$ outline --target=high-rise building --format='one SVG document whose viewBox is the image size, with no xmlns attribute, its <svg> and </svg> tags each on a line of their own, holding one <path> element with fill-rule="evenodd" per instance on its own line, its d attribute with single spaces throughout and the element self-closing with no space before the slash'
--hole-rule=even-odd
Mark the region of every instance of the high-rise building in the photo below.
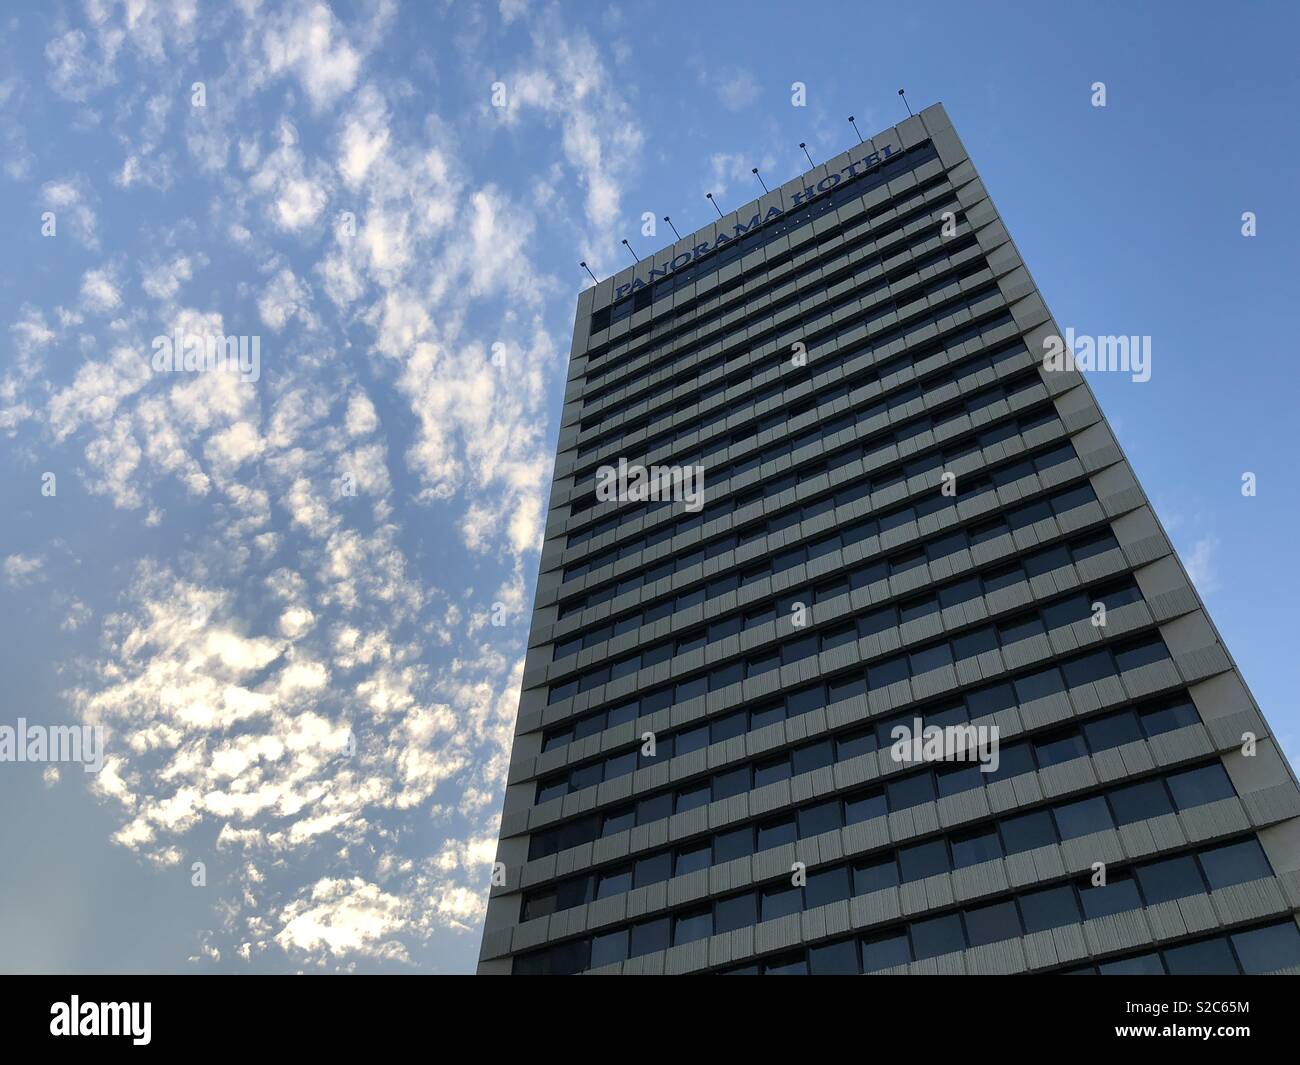
<svg viewBox="0 0 1300 1065">
<path fill-rule="evenodd" d="M 944 110 L 935 105 L 581 294 L 480 973 L 1267 972 L 1300 968 L 1300 788 L 1091 394 L 1085 345 L 1068 333 L 1079 363 L 1045 361 L 1061 336 Z M 1098 338 L 1096 352 L 1141 380 L 1142 338 Z"/>
</svg>

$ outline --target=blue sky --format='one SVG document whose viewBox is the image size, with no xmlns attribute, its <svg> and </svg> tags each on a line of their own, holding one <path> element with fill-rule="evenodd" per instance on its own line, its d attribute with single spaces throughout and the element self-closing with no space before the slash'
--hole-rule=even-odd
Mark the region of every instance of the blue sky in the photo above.
<svg viewBox="0 0 1300 1065">
<path fill-rule="evenodd" d="M 1294 761 L 1300 745 L 1293 638 L 1296 422 L 1291 312 L 1296 304 L 1297 17 L 1288 5 L 884 5 L 502 4 L 118 3 L 7 4 L 0 36 L 0 489 L 7 504 L 0 522 L 0 723 L 100 724 L 106 731 L 105 769 L 0 763 L 0 969 L 30 971 L 472 971 L 505 775 L 581 259 L 603 277 L 625 264 L 624 236 L 644 255 L 668 241 L 641 233 L 642 213 L 671 214 L 683 233 L 709 221 L 708 190 L 726 210 L 754 196 L 753 165 L 773 184 L 805 170 L 799 140 L 821 161 L 851 143 L 850 112 L 867 135 L 903 118 L 900 84 L 915 109 L 943 100 L 1059 323 L 1080 333 L 1150 335 L 1152 380 L 1097 375 L 1092 386 L 1254 692 Z M 259 338 L 259 376 L 153 372 L 152 342 L 173 331 Z M 1244 211 L 1258 216 L 1258 236 L 1240 235 Z M 1241 496 L 1244 472 L 1258 475 L 1258 495 Z M 1090 105 L 1096 81 L 1106 83 L 1107 107 Z M 806 107 L 792 107 L 792 83 L 806 84 Z"/>
</svg>

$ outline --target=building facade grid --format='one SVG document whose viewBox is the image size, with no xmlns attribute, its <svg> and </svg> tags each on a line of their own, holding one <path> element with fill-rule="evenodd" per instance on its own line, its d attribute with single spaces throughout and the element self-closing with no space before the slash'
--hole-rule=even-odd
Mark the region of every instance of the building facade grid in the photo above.
<svg viewBox="0 0 1300 1065">
<path fill-rule="evenodd" d="M 580 295 L 554 477 L 479 971 L 485 973 L 745 973 L 1300 972 L 1300 788 L 1079 372 L 1043 369 L 1044 341 L 1060 334 L 942 106 L 932 106 Z M 1000 764 L 992 774 L 966 762 L 901 761 L 890 752 L 894 727 L 997 726 Z M 703 469 L 702 504 L 599 499 L 600 470 L 618 464 Z"/>
</svg>

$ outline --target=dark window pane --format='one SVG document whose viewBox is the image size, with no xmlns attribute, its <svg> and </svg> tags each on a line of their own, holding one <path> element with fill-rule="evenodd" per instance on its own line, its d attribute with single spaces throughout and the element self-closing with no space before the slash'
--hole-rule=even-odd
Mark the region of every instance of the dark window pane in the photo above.
<svg viewBox="0 0 1300 1065">
<path fill-rule="evenodd" d="M 1035 752 L 1041 769 L 1088 755 L 1088 751 L 1081 734 L 1073 731 L 1046 737 L 1035 741 Z"/>
<path fill-rule="evenodd" d="M 963 950 L 966 944 L 959 916 L 955 913 L 940 917 L 914 922 L 911 927 L 911 937 L 917 961 L 957 951 Z"/>
<path fill-rule="evenodd" d="M 859 972 L 858 945 L 855 939 L 813 948 L 809 951 L 810 970 L 813 975 L 854 975 Z"/>
<path fill-rule="evenodd" d="M 668 949 L 670 942 L 670 920 L 666 917 L 634 925 L 631 931 L 629 957 L 638 957 L 651 952 Z"/>
<path fill-rule="evenodd" d="M 606 898 L 625 893 L 633 888 L 633 872 L 631 868 L 617 870 L 612 870 L 601 873 L 598 880 L 597 898 Z"/>
<path fill-rule="evenodd" d="M 613 932 L 597 935 L 592 939 L 590 967 L 594 968 L 623 961 L 628 957 L 629 935 L 627 928 Z"/>
<path fill-rule="evenodd" d="M 1081 917 L 1073 888 L 1067 884 L 1022 895 L 1018 900 L 1023 918 L 1026 933 L 1029 934 L 1079 922 Z"/>
<path fill-rule="evenodd" d="M 762 851 L 796 841 L 798 837 L 795 819 L 793 815 L 789 817 L 763 825 L 758 828 L 758 840 L 757 851 Z"/>
<path fill-rule="evenodd" d="M 1170 813 L 1174 810 L 1167 793 L 1159 780 L 1150 780 L 1119 788 L 1110 793 L 1110 798 L 1118 823 L 1122 825 Z"/>
<path fill-rule="evenodd" d="M 1115 827 L 1109 810 L 1102 796 L 1092 796 L 1055 808 L 1053 812 L 1062 840 L 1068 840 Z"/>
<path fill-rule="evenodd" d="M 853 895 L 863 895 L 875 891 L 897 886 L 900 882 L 896 861 L 892 855 L 858 864 L 854 867 L 853 884 Z"/>
<path fill-rule="evenodd" d="M 1214 890 L 1253 880 L 1268 878 L 1274 874 L 1258 840 L 1253 837 L 1203 852 L 1198 857 L 1210 886 Z"/>
<path fill-rule="evenodd" d="M 716 775 L 713 779 L 712 793 L 714 801 L 729 798 L 749 791 L 751 786 L 750 771 L 748 766 L 742 766 Z"/>
<path fill-rule="evenodd" d="M 902 929 L 866 938 L 862 944 L 863 972 L 871 972 L 909 963 L 912 959 L 911 948 L 906 934 Z"/>
<path fill-rule="evenodd" d="M 1024 815 L 1008 818 L 1000 823 L 1001 835 L 1008 855 L 1052 844 L 1058 841 L 1049 811 L 1039 810 Z"/>
<path fill-rule="evenodd" d="M 750 856 L 754 852 L 753 833 L 753 828 L 748 826 L 740 829 L 719 833 L 714 839 L 714 861 L 716 865 L 738 858 Z"/>
<path fill-rule="evenodd" d="M 1112 657 L 1108 650 L 1102 649 L 1064 663 L 1063 670 L 1068 686 L 1073 688 L 1114 676 L 1116 671 Z"/>
<path fill-rule="evenodd" d="M 635 866 L 635 886 L 640 887 L 668 880 L 672 874 L 672 852 L 665 851 L 638 859 Z"/>
<path fill-rule="evenodd" d="M 1090 748 L 1095 752 L 1114 748 L 1144 738 L 1136 716 L 1132 711 L 1125 710 L 1117 714 L 1112 714 L 1083 724 L 1083 730 Z"/>
<path fill-rule="evenodd" d="M 1009 900 L 971 909 L 965 912 L 966 926 L 971 946 L 978 946 L 1021 936 L 1020 920 L 1014 902 Z"/>
<path fill-rule="evenodd" d="M 668 792 L 640 800 L 637 805 L 637 825 L 643 825 L 669 817 L 672 813 L 673 797 L 672 793 Z"/>
<path fill-rule="evenodd" d="M 1168 653 L 1162 641 L 1155 639 L 1125 648 L 1116 649 L 1115 654 L 1117 668 L 1122 672 L 1168 659 Z"/>
<path fill-rule="evenodd" d="M 1164 975 L 1165 971 L 1159 955 L 1155 953 L 1147 953 L 1137 957 L 1100 963 L 1099 969 L 1101 975 Z"/>
<path fill-rule="evenodd" d="M 1235 796 L 1233 787 L 1221 763 L 1216 763 L 1172 775 L 1166 779 L 1177 807 L 1181 810 Z"/>
<path fill-rule="evenodd" d="M 1153 736 L 1200 722 L 1199 715 L 1190 700 L 1182 700 L 1167 706 L 1143 712 L 1141 716 L 1142 725 L 1148 736 Z"/>
<path fill-rule="evenodd" d="M 1204 892 L 1205 888 L 1195 861 L 1191 856 L 1185 855 L 1137 866 L 1135 872 L 1147 906 Z"/>
<path fill-rule="evenodd" d="M 1279 924 L 1234 934 L 1231 938 L 1244 971 L 1248 974 L 1263 974 L 1300 966 L 1300 931 L 1293 921 L 1289 920 Z"/>
<path fill-rule="evenodd" d="M 676 876 L 683 876 L 709 867 L 711 863 L 712 851 L 711 844 L 706 842 L 705 844 L 684 848 L 677 854 L 674 871 Z"/>
<path fill-rule="evenodd" d="M 890 782 L 887 787 L 889 808 L 894 811 L 905 809 L 926 802 L 934 800 L 936 796 L 933 775 L 927 771 Z"/>
<path fill-rule="evenodd" d="M 1168 948 L 1164 952 L 1164 958 L 1171 975 L 1192 975 L 1235 974 L 1239 972 L 1226 938 L 1219 937 L 1198 943 Z"/>
<path fill-rule="evenodd" d="M 808 909 L 848 899 L 851 895 L 850 869 L 842 866 L 808 875 L 805 891 L 805 902 Z"/>
<path fill-rule="evenodd" d="M 1136 883 L 1131 876 L 1119 876 L 1111 878 L 1105 886 L 1092 887 L 1090 880 L 1080 885 L 1079 896 L 1085 919 L 1092 919 L 1140 908 L 1142 905 Z"/>
<path fill-rule="evenodd" d="M 713 931 L 712 918 L 712 910 L 706 909 L 702 911 L 689 912 L 675 916 L 674 937 L 674 944 L 678 945 L 693 942 L 711 935 Z"/>
<path fill-rule="evenodd" d="M 721 934 L 758 923 L 757 893 L 750 892 L 743 895 L 718 901 L 715 906 L 714 933 Z"/>
<path fill-rule="evenodd" d="M 806 838 L 839 829 L 842 825 L 841 810 L 839 800 L 831 800 L 809 807 L 800 809 L 797 814 L 799 837 Z"/>
<path fill-rule="evenodd" d="M 888 810 L 884 792 L 873 792 L 852 797 L 845 801 L 845 824 L 854 824 L 887 814 Z"/>
<path fill-rule="evenodd" d="M 993 827 L 957 835 L 952 838 L 953 868 L 961 868 L 1000 858 L 1002 854 L 1001 846 L 997 835 Z"/>
<path fill-rule="evenodd" d="M 947 846 L 944 840 L 940 839 L 901 848 L 898 853 L 903 882 L 919 880 L 936 874 L 949 872 L 950 867 Z"/>
<path fill-rule="evenodd" d="M 795 776 L 832 765 L 834 761 L 833 742 L 827 739 L 795 750 L 792 754 L 793 771 Z"/>
<path fill-rule="evenodd" d="M 766 889 L 762 892 L 761 905 L 761 920 L 766 921 L 801 912 L 803 903 L 801 889 L 793 886 Z"/>
</svg>

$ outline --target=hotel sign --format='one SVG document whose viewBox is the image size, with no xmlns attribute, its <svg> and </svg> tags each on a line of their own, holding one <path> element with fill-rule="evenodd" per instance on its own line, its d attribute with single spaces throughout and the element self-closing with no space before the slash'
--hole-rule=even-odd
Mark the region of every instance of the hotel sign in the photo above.
<svg viewBox="0 0 1300 1065">
<path fill-rule="evenodd" d="M 635 277 L 628 283 L 617 286 L 614 295 L 615 301 L 677 271 L 733 241 L 763 227 L 787 213 L 786 209 L 773 205 L 763 214 L 756 213 L 746 222 L 736 222 L 731 233 L 719 232 L 713 241 L 702 243 L 678 255 L 660 267 L 652 266 L 646 278 Z M 881 149 L 850 163 L 839 171 L 829 173 L 813 186 L 806 186 L 791 196 L 789 211 L 804 206 L 821 194 L 829 192 L 840 183 L 871 171 L 898 152 L 886 144 Z"/>
</svg>

